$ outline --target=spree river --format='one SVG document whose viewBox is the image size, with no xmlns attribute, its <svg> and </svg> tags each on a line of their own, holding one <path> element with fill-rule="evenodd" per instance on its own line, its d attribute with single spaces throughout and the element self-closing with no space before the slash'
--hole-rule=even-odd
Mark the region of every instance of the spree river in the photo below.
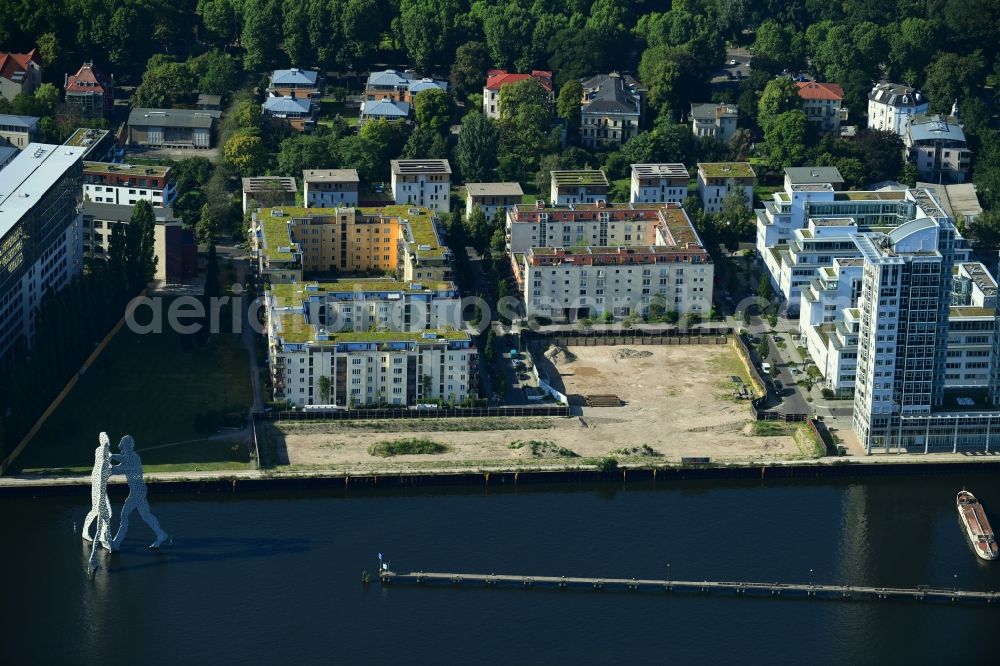
<svg viewBox="0 0 1000 666">
<path fill-rule="evenodd" d="M 958 521 L 954 495 L 965 485 L 983 500 L 996 526 L 1000 521 L 1000 475 L 797 482 L 690 481 L 650 484 L 562 485 L 480 489 L 359 490 L 304 494 L 151 496 L 153 509 L 174 542 L 159 552 L 145 550 L 153 535 L 136 515 L 121 553 L 104 557 L 93 579 L 86 570 L 89 551 L 76 534 L 87 511 L 88 497 L 1 500 L 4 530 L 0 661 L 122 663 L 432 663 L 811 662 L 947 663 L 961 659 L 996 660 L 1000 607 L 944 605 L 893 601 L 849 601 L 609 592 L 361 585 L 361 571 L 377 572 L 377 552 L 384 552 L 395 570 L 727 580 L 820 582 L 898 586 L 933 585 L 1000 591 L 1000 561 L 987 564 L 976 559 Z"/>
</svg>

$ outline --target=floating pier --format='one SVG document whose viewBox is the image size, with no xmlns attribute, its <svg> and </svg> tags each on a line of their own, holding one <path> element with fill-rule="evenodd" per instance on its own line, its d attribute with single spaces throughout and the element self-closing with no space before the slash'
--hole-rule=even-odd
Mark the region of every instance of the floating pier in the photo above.
<svg viewBox="0 0 1000 666">
<path fill-rule="evenodd" d="M 379 578 L 382 585 L 403 585 L 495 587 L 520 588 L 577 589 L 645 592 L 711 594 L 855 600 L 892 600 L 982 603 L 989 604 L 1000 603 L 1000 592 L 988 592 L 924 586 L 909 588 L 821 584 L 748 582 L 740 581 L 704 581 L 622 578 L 595 578 L 428 572 L 397 573 L 392 571 L 382 571 Z"/>
</svg>

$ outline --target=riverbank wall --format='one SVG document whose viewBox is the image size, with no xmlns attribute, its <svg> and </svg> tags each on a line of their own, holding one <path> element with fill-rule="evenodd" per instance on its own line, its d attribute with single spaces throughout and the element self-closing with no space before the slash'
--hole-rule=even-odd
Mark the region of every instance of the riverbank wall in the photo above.
<svg viewBox="0 0 1000 666">
<path fill-rule="evenodd" d="M 655 467 L 627 467 L 611 470 L 589 468 L 498 470 L 376 472 L 368 473 L 322 472 L 269 474 L 253 471 L 234 473 L 221 472 L 210 475 L 149 475 L 146 480 L 150 494 L 189 493 L 245 493 L 299 490 L 328 490 L 450 486 L 512 488 L 520 485 L 605 483 L 624 484 L 672 483 L 696 480 L 743 480 L 776 481 L 836 478 L 907 477 L 963 474 L 974 475 L 1000 473 L 1000 457 L 988 459 L 908 462 L 853 462 L 659 466 Z M 30 497 L 64 495 L 87 495 L 90 491 L 89 476 L 31 479 L 23 477 L 0 478 L 0 497 Z M 108 486 L 112 494 L 125 489 L 124 483 L 114 481 Z"/>
</svg>

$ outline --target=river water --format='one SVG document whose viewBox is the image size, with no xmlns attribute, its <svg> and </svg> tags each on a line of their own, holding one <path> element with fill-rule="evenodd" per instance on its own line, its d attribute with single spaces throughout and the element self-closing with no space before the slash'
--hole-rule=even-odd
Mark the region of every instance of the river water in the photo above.
<svg viewBox="0 0 1000 666">
<path fill-rule="evenodd" d="M 326 663 L 387 662 L 436 663 L 789 662 L 942 663 L 968 658 L 993 662 L 1000 608 L 885 601 L 846 601 L 586 591 L 362 586 L 361 571 L 377 572 L 376 554 L 383 551 L 395 570 L 764 581 L 806 581 L 897 586 L 935 585 L 1000 591 L 1000 562 L 982 563 L 974 556 L 958 520 L 953 497 L 965 485 L 977 493 L 1000 524 L 1000 475 L 968 476 L 790 482 L 685 481 L 672 483 L 533 486 L 482 489 L 356 490 L 306 494 L 151 496 L 154 511 L 174 542 L 159 552 L 145 550 L 153 535 L 136 516 L 122 552 L 103 557 L 94 578 L 87 574 L 88 549 L 75 534 L 88 508 L 88 497 L 1 500 L 5 530 L 0 661 L 6 664 L 25 662 L 158 663 Z"/>
</svg>

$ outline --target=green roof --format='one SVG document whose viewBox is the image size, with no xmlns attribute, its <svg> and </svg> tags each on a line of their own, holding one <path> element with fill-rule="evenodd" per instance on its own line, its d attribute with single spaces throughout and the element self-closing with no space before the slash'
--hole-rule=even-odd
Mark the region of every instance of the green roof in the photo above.
<svg viewBox="0 0 1000 666">
<path fill-rule="evenodd" d="M 274 217 L 272 209 L 261 209 L 258 216 L 264 238 L 263 251 L 266 257 L 272 261 L 284 261 L 289 262 L 295 260 L 292 251 L 280 251 L 279 248 L 290 248 L 292 244 L 288 232 L 288 223 L 291 218 L 287 216 Z"/>
<path fill-rule="evenodd" d="M 950 307 L 950 317 L 992 317 L 996 314 L 994 308 L 964 306 Z"/>
<path fill-rule="evenodd" d="M 905 192 L 897 190 L 891 191 L 856 191 L 851 190 L 836 192 L 834 196 L 835 200 L 864 201 L 872 200 L 891 201 L 898 201 L 905 198 Z"/>
<path fill-rule="evenodd" d="M 366 215 L 382 215 L 392 217 L 397 217 L 408 223 L 415 247 L 409 249 L 419 257 L 438 258 L 443 256 L 447 248 L 439 243 L 434 227 L 433 214 L 429 209 L 410 205 L 392 205 L 379 208 L 360 208 L 361 212 Z M 419 249 L 419 246 L 427 246 L 428 249 Z"/>
<path fill-rule="evenodd" d="M 551 179 L 554 180 L 557 186 L 567 185 L 571 186 L 576 185 L 591 186 L 596 185 L 609 186 L 609 182 L 606 175 L 603 170 L 561 170 L 550 172 Z"/>
<path fill-rule="evenodd" d="M 87 172 L 98 173 L 111 173 L 129 176 L 149 176 L 162 177 L 166 176 L 171 169 L 171 166 L 157 165 L 148 165 L 144 164 L 140 165 L 122 164 L 105 162 L 83 161 L 83 170 Z"/>
<path fill-rule="evenodd" d="M 700 172 L 707 178 L 724 178 L 729 177 L 754 178 L 756 175 L 750 163 L 744 162 L 720 162 L 718 163 L 699 163 L 698 166 Z"/>
<path fill-rule="evenodd" d="M 301 304 L 309 296 L 332 292 L 399 292 L 441 291 L 456 290 L 454 283 L 447 281 L 427 281 L 409 282 L 386 278 L 377 278 L 371 279 L 346 277 L 342 279 L 293 283 L 281 283 L 272 285 L 271 290 L 280 306 L 295 305 Z"/>
<path fill-rule="evenodd" d="M 356 210 L 366 217 L 390 217 L 397 218 L 408 227 L 413 238 L 413 246 L 409 250 L 421 258 L 442 258 L 448 249 L 439 242 L 434 229 L 434 215 L 429 209 L 408 205 L 392 205 L 383 207 L 338 208 L 308 208 L 293 206 L 283 206 L 259 210 L 257 215 L 262 227 L 265 240 L 265 253 L 268 258 L 275 261 L 290 261 L 294 258 L 291 252 L 279 252 L 278 247 L 287 247 L 291 245 L 287 227 L 288 221 L 297 219 L 333 217 L 338 214 L 338 210 Z M 274 211 L 281 211 L 281 215 L 275 216 Z M 424 245 L 428 249 L 419 249 Z M 404 237 L 408 244 L 408 237 Z"/>
<path fill-rule="evenodd" d="M 343 342 L 422 342 L 430 344 L 446 340 L 470 340 L 469 334 L 464 331 L 438 329 L 434 330 L 410 332 L 382 331 L 355 331 L 327 332 L 327 340 L 316 340 L 315 327 L 307 323 L 301 313 L 280 313 L 275 315 L 280 322 L 281 328 L 280 338 L 285 342 L 298 344 L 311 343 L 321 345 L 327 345 Z M 435 336 L 432 338 L 426 337 L 431 334 Z"/>
</svg>

